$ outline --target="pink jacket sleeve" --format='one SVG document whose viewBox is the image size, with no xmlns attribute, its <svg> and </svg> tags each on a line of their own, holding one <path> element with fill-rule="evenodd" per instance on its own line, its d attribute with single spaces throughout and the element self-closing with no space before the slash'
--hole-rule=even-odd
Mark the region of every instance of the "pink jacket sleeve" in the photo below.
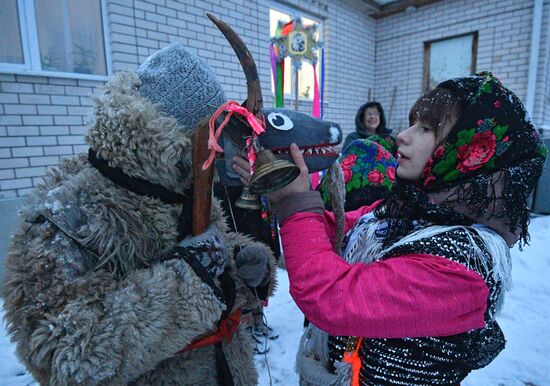
<svg viewBox="0 0 550 386">
<path fill-rule="evenodd" d="M 443 257 L 423 254 L 406 255 L 370 264 L 349 264 L 332 250 L 330 239 L 332 217 L 327 212 L 324 216 L 314 213 L 303 212 L 292 215 L 282 224 L 281 235 L 286 265 L 290 282 L 290 293 L 299 307 L 313 324 L 332 335 L 359 336 L 374 338 L 396 338 L 452 335 L 484 326 L 484 317 L 488 294 L 488 286 L 480 275 L 464 266 Z M 351 213 L 346 220 L 347 227 L 353 224 L 362 213 L 367 213 L 370 207 Z"/>
</svg>

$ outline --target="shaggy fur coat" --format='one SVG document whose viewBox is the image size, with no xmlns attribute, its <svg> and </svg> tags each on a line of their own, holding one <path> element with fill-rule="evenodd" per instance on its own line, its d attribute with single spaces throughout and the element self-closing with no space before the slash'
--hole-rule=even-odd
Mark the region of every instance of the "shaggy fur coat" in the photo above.
<svg viewBox="0 0 550 386">
<path fill-rule="evenodd" d="M 21 224 L 12 239 L 3 282 L 7 326 L 20 358 L 39 383 L 45 385 L 86 384 L 189 385 L 216 385 L 215 346 L 208 346 L 173 356 L 195 338 L 214 332 L 225 306 L 182 259 L 160 259 L 177 244 L 177 227 L 181 206 L 136 194 L 114 184 L 91 165 L 84 154 L 63 161 L 57 168 L 49 170 L 42 184 L 31 193 L 21 213 Z M 163 114 L 138 92 L 139 78 L 132 72 L 118 76 L 106 86 L 104 94 L 95 100 L 94 113 L 87 140 L 91 148 L 112 167 L 121 167 L 126 174 L 145 179 L 182 195 L 191 184 L 191 133 L 180 129 L 176 120 Z M 231 343 L 224 343 L 224 350 L 236 385 L 252 385 L 257 383 L 252 344 L 246 321 L 242 321 Z M 241 235 L 229 233 L 219 203 L 214 200 L 211 216 L 214 226 L 220 231 L 225 242 L 230 272 L 235 281 L 237 296 L 234 308 L 256 306 L 258 300 L 236 274 L 232 252 L 236 245 L 257 245 L 271 255 L 268 248 Z M 276 270 L 271 259 L 271 276 Z"/>
</svg>

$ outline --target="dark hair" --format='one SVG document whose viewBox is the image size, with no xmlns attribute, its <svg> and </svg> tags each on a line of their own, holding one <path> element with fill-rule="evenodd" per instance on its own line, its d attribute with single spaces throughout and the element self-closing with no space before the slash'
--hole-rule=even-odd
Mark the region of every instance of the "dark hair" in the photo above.
<svg viewBox="0 0 550 386">
<path fill-rule="evenodd" d="M 378 134 L 386 134 L 387 131 L 386 126 L 386 120 L 384 110 L 379 102 L 373 101 L 365 103 L 361 108 L 360 107 L 361 113 L 360 120 L 363 121 L 367 108 L 370 108 L 375 107 L 380 115 L 380 119 L 379 124 L 376 128 L 375 133 Z M 357 119 L 356 121 L 356 126 L 357 124 Z"/>
<path fill-rule="evenodd" d="M 417 100 L 410 110 L 409 115 L 409 124 L 412 126 L 418 121 L 425 123 L 431 127 L 436 132 L 436 138 L 441 138 L 442 130 L 446 123 L 455 118 L 459 117 L 461 113 L 460 101 L 450 90 L 442 88 L 436 88 L 426 92 L 421 96 Z"/>
<path fill-rule="evenodd" d="M 380 103 L 378 102 L 373 101 L 365 104 L 363 108 L 363 115 L 364 115 L 367 108 L 369 108 L 376 107 L 377 111 L 382 114 L 383 110 Z"/>
</svg>

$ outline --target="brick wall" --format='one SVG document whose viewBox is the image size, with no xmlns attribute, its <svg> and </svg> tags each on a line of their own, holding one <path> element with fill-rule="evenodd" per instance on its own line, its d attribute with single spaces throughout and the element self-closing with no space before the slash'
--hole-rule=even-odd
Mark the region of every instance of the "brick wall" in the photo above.
<svg viewBox="0 0 550 386">
<path fill-rule="evenodd" d="M 545 0 L 543 4 L 541 31 L 541 40 L 536 85 L 537 83 L 537 90 L 535 94 L 535 103 L 533 115 L 536 123 L 540 126 L 544 125 L 550 130 L 550 0 Z M 548 131 L 544 135 L 550 138 L 550 131 Z"/>
<path fill-rule="evenodd" d="M 375 23 L 373 19 L 366 16 L 366 9 L 359 9 L 353 2 L 330 2 L 328 19 L 325 23 L 325 36 L 327 47 L 326 55 L 327 59 L 327 77 L 325 93 L 329 106 L 325 117 L 339 123 L 346 134 L 355 130 L 355 117 L 358 107 L 368 100 L 369 88 L 373 94 L 375 86 L 374 82 L 375 66 Z M 339 8 L 334 7 L 333 3 L 339 3 Z"/>
<path fill-rule="evenodd" d="M 137 63 L 141 63 L 150 54 L 172 41 L 180 41 L 207 60 L 214 69 L 223 85 L 229 98 L 241 101 L 246 98 L 245 79 L 233 51 L 221 34 L 204 15 L 208 11 L 221 18 L 235 29 L 247 45 L 256 62 L 266 105 L 270 105 L 274 102 L 271 90 L 271 74 L 269 58 L 269 9 L 271 4 L 282 4 L 323 20 L 326 68 L 325 89 L 325 118 L 339 122 L 345 129 L 352 130 L 356 108 L 367 98 L 368 88 L 374 88 L 374 21 L 367 16 L 367 9 L 360 0 L 346 0 L 335 2 L 306 0 L 273 2 L 265 0 L 253 1 L 204 1 L 189 5 L 167 0 L 154 5 L 150 2 L 135 1 L 135 10 L 126 9 L 125 17 L 133 15 L 135 34 L 137 38 Z M 307 112 L 311 111 L 311 103 L 300 101 L 299 110 Z M 293 101 L 286 99 L 287 107 L 293 108 Z M 118 11 L 123 12 L 120 5 L 114 6 Z M 117 20 L 117 15 L 112 15 L 111 20 Z"/>
<path fill-rule="evenodd" d="M 543 44 L 541 44 L 541 54 L 540 58 L 539 69 L 544 69 L 542 74 L 539 74 L 539 79 L 537 83 L 543 91 L 543 93 L 536 101 L 542 110 L 542 119 L 540 123 L 544 125 L 547 129 L 545 135 L 550 138 L 550 5 L 548 1 L 545 1 L 543 10 L 542 31 L 544 39 L 542 40 Z"/>
<path fill-rule="evenodd" d="M 112 70 L 134 70 L 152 53 L 174 41 L 180 41 L 204 59 L 213 67 L 229 98 L 241 101 L 246 97 L 246 81 L 232 49 L 223 36 L 205 16 L 205 12 L 211 12 L 233 27 L 245 42 L 256 61 L 266 104 L 272 105 L 269 54 L 269 8 L 272 2 L 267 0 L 200 0 L 106 0 Z M 91 96 L 103 82 L 86 80 L 7 74 L 0 74 L 0 198 L 20 197 L 39 182 L 47 167 L 58 163 L 60 158 L 87 150 L 84 139 L 91 110 Z M 325 118 L 341 123 L 344 128 L 351 130 L 356 108 L 367 96 L 368 88 L 374 88 L 374 42 L 375 22 L 366 15 L 367 9 L 361 0 L 345 0 L 334 2 L 313 0 L 281 1 L 286 7 L 294 7 L 315 17 L 324 19 L 324 38 L 326 45 Z M 311 102 L 300 101 L 299 110 L 311 112 Z M 293 103 L 289 100 L 287 106 L 293 108 Z"/>
<path fill-rule="evenodd" d="M 447 0 L 419 8 L 415 13 L 402 13 L 375 21 L 367 16 L 368 10 L 366 2 L 359 0 L 230 0 L 106 0 L 112 70 L 134 70 L 150 54 L 174 41 L 180 41 L 206 60 L 214 68 L 229 98 L 241 101 L 246 97 L 244 76 L 231 48 L 221 34 L 203 14 L 210 12 L 232 25 L 248 46 L 257 63 L 266 105 L 272 105 L 269 54 L 269 6 L 282 4 L 323 20 L 323 39 L 325 43 L 325 118 L 339 122 L 346 133 L 354 130 L 355 110 L 367 99 L 370 88 L 374 97 L 382 102 L 389 116 L 394 86 L 396 90 L 389 126 L 404 129 L 409 108 L 422 90 L 423 42 L 479 30 L 477 69 L 491 69 L 523 99 L 526 93 L 533 1 L 501 1 Z M 59 159 L 85 150 L 84 136 L 91 109 L 91 96 L 103 82 L 77 79 L 7 74 L 1 73 L 0 78 L 0 198 L 20 197 L 38 183 L 46 167 L 59 163 Z M 550 69 L 548 43 L 550 0 L 545 0 L 541 50 L 534 117 L 536 122 L 550 124 Z M 311 110 L 311 102 L 300 100 L 299 109 L 307 113 Z M 288 107 L 293 108 L 293 102 L 287 99 Z"/>
<path fill-rule="evenodd" d="M 87 149 L 83 135 L 87 129 L 88 116 L 91 110 L 91 95 L 102 82 L 85 80 L 5 74 L 0 74 L 0 198 L 9 198 L 22 196 L 38 183 L 47 167 L 58 163 L 61 157 L 69 156 Z"/>
<path fill-rule="evenodd" d="M 478 31 L 478 49 L 476 70 L 491 70 L 524 101 L 526 96 L 530 51 L 533 11 L 533 1 L 499 0 L 476 1 L 472 0 L 446 0 L 425 7 L 421 7 L 411 13 L 402 13 L 378 20 L 376 26 L 376 58 L 375 81 L 376 97 L 389 111 L 391 104 L 393 91 L 395 87 L 395 100 L 391 119 L 389 123 L 390 127 L 398 129 L 407 128 L 408 110 L 422 91 L 424 42 L 437 39 Z M 545 118 L 543 113 L 544 99 L 544 90 L 548 88 L 547 65 L 548 15 L 550 2 L 545 0 L 544 7 L 543 33 L 541 37 L 541 53 L 538 72 L 536 101 L 533 116 L 536 123 L 542 125 Z"/>
</svg>

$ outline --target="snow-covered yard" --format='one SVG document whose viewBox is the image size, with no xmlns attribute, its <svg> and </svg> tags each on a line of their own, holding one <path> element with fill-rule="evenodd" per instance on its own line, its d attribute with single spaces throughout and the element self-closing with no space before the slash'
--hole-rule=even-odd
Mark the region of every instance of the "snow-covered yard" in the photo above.
<svg viewBox="0 0 550 386">
<path fill-rule="evenodd" d="M 512 251 L 513 263 L 513 289 L 508 295 L 499 321 L 507 339 L 507 347 L 488 367 L 474 372 L 463 382 L 463 386 L 521 386 L 530 385 L 543 386 L 550 385 L 550 329 L 546 327 L 550 316 L 550 215 L 533 219 L 530 226 L 531 244 L 522 251 L 516 248 Z M 279 339 L 268 341 L 269 349 L 266 355 L 257 355 L 256 361 L 260 376 L 260 385 L 278 384 L 287 386 L 298 385 L 298 380 L 293 368 L 294 359 L 297 345 L 302 330 L 303 316 L 292 300 L 288 292 L 288 278 L 285 270 L 279 269 L 279 286 L 267 309 L 266 313 L 268 324 L 279 333 Z M 0 329 L 0 385 L 33 385 L 33 381 L 15 356 L 13 347 L 6 336 L 4 323 Z"/>
</svg>

